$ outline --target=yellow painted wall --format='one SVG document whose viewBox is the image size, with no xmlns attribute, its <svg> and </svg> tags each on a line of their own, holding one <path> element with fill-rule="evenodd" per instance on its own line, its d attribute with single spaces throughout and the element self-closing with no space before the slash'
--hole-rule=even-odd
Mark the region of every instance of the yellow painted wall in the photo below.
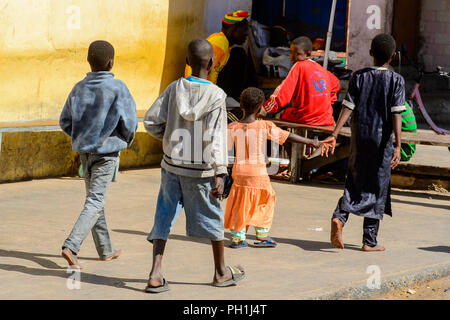
<svg viewBox="0 0 450 320">
<path fill-rule="evenodd" d="M 167 37 L 163 73 L 161 80 L 161 91 L 164 91 L 167 86 L 173 81 L 178 78 L 184 76 L 187 51 L 187 47 L 190 41 L 196 38 L 206 38 L 206 31 L 204 19 L 206 4 L 209 1 L 220 1 L 218 0 L 170 0 L 168 10 Z"/>
<path fill-rule="evenodd" d="M 116 50 L 116 63 L 113 72 L 128 85 L 140 110 L 146 110 L 161 91 L 161 84 L 163 77 L 166 84 L 182 74 L 176 68 L 184 64 L 185 48 L 191 34 L 201 34 L 203 26 L 202 20 L 204 0 L 60 0 L 0 0 L 0 122 L 48 119 L 57 119 L 67 96 L 74 84 L 82 79 L 89 70 L 89 66 L 86 61 L 87 48 L 92 41 L 102 39 L 111 42 Z"/>
<path fill-rule="evenodd" d="M 116 50 L 116 61 L 112 72 L 126 83 L 135 99 L 139 110 L 147 110 L 168 84 L 183 75 L 187 45 L 193 38 L 205 36 L 204 16 L 205 0 L 0 0 L 0 122 L 32 121 L 58 119 L 66 98 L 75 84 L 84 78 L 86 73 L 90 71 L 86 58 L 89 44 L 96 40 L 106 40 L 112 43 Z M 70 151 L 69 139 L 65 139 L 57 132 L 40 134 L 19 133 L 15 134 L 4 133 L 2 147 L 0 151 L 0 182 L 73 173 L 74 156 Z M 123 152 L 122 167 L 127 168 L 159 163 L 162 154 L 160 143 L 145 134 L 141 124 L 135 143 L 131 149 Z M 38 163 L 32 159 L 39 159 Z"/>
</svg>

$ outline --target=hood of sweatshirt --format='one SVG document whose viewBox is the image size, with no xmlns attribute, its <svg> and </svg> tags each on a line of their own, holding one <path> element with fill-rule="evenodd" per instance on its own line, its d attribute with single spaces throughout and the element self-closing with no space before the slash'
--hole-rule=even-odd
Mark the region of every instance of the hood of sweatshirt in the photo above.
<svg viewBox="0 0 450 320">
<path fill-rule="evenodd" d="M 176 104 L 179 115 L 188 121 L 197 121 L 203 118 L 215 109 L 220 108 L 223 104 L 223 102 L 227 97 L 224 91 L 215 85 L 203 79 L 191 77 L 191 80 L 189 80 L 182 78 L 177 81 L 176 86 Z"/>
<path fill-rule="evenodd" d="M 84 81 L 86 85 L 93 85 L 95 86 L 101 84 L 105 81 L 109 80 L 114 79 L 114 73 L 105 71 L 101 71 L 101 72 L 88 72 Z"/>
</svg>

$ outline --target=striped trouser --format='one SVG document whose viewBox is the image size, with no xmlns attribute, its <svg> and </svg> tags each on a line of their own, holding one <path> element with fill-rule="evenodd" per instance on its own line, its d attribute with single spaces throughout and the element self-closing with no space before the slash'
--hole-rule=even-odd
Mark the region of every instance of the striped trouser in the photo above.
<svg viewBox="0 0 450 320">
<path fill-rule="evenodd" d="M 238 231 L 231 231 L 232 235 L 232 242 L 237 243 L 244 242 L 246 239 L 247 228 L 242 229 L 244 230 Z M 263 228 L 255 227 L 256 237 L 259 239 L 265 239 L 268 237 L 270 229 L 266 228 Z"/>
<path fill-rule="evenodd" d="M 417 125 L 415 116 L 413 111 L 411 107 L 406 103 L 407 110 L 402 113 L 402 132 L 413 133 L 417 133 Z M 401 147 L 401 161 L 409 161 L 413 156 L 416 151 L 416 144 L 403 143 Z"/>
</svg>

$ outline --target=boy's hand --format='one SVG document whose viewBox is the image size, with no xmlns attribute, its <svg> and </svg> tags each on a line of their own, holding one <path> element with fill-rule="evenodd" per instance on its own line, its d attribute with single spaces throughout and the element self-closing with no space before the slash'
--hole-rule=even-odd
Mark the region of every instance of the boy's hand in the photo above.
<svg viewBox="0 0 450 320">
<path fill-rule="evenodd" d="M 329 152 L 331 152 L 331 155 L 334 155 L 336 144 L 336 139 L 334 136 L 330 136 L 330 137 L 320 142 L 322 151 L 321 155 L 324 156 L 324 154 L 327 158 L 329 156 Z"/>
<path fill-rule="evenodd" d="M 313 147 L 316 149 L 321 148 L 322 144 L 321 143 L 316 136 L 315 139 L 312 140 L 311 145 Z"/>
<path fill-rule="evenodd" d="M 394 150 L 393 157 L 391 163 L 391 167 L 393 171 L 396 167 L 397 167 L 400 162 L 401 158 L 401 147 L 396 147 Z"/>
<path fill-rule="evenodd" d="M 332 145 L 328 143 L 325 143 L 321 142 L 320 144 L 321 154 L 322 158 L 324 156 L 328 158 L 329 157 L 329 153 L 332 148 Z"/>
<path fill-rule="evenodd" d="M 212 189 L 211 194 L 211 195 L 217 199 L 219 199 L 223 196 L 224 188 L 224 183 L 223 176 L 215 176 L 215 188 Z"/>
</svg>

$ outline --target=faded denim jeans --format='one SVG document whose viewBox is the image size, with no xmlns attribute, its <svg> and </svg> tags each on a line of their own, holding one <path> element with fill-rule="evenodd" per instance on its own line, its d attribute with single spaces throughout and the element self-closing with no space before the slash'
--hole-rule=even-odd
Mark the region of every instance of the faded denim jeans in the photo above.
<svg viewBox="0 0 450 320">
<path fill-rule="evenodd" d="M 103 155 L 85 153 L 81 153 L 80 156 L 83 168 L 83 175 L 85 180 L 86 194 L 86 199 L 84 207 L 70 235 L 64 243 L 63 248 L 67 248 L 76 254 L 80 251 L 80 247 L 87 236 L 89 232 L 91 232 L 100 258 L 107 258 L 113 255 L 113 247 L 110 238 L 105 217 L 105 213 L 104 208 L 109 187 L 112 181 L 118 159 L 118 153 Z"/>
<path fill-rule="evenodd" d="M 209 194 L 215 186 L 214 177 L 208 178 L 196 178 L 181 176 L 171 173 L 162 168 L 161 179 L 161 185 L 157 203 L 156 211 L 153 228 L 147 239 L 151 242 L 156 239 L 167 240 L 172 228 L 179 216 L 183 208 L 186 215 L 186 232 L 189 237 L 208 239 L 214 241 L 222 241 L 224 238 L 224 213 L 220 201 Z"/>
</svg>

